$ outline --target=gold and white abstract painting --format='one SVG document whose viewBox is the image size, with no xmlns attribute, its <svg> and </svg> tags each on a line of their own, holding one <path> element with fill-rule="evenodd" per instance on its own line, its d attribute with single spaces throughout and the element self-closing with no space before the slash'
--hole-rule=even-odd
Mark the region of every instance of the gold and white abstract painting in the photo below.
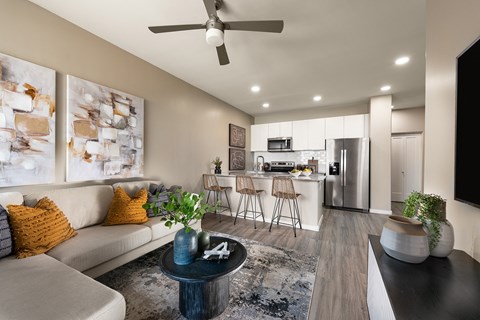
<svg viewBox="0 0 480 320">
<path fill-rule="evenodd" d="M 102 180 L 116 178 L 142 177 L 144 166 L 144 145 L 143 141 L 144 123 L 144 100 L 138 97 L 85 80 L 69 75 L 67 75 L 67 170 L 66 181 Z"/>
<path fill-rule="evenodd" d="M 55 71 L 23 60 L 0 53 L 0 187 L 36 184 L 53 183 L 55 179 Z"/>
</svg>

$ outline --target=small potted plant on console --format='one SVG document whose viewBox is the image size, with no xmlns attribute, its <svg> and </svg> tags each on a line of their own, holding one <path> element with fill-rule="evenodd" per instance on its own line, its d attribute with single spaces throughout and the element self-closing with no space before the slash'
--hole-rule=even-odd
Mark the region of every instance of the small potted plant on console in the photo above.
<svg viewBox="0 0 480 320">
<path fill-rule="evenodd" d="M 222 163 L 223 163 L 221 159 L 217 156 L 212 162 L 212 165 L 213 163 L 215 167 L 214 172 L 216 174 L 221 174 L 221 167 Z"/>
<path fill-rule="evenodd" d="M 430 255 L 437 257 L 446 257 L 452 252 L 454 243 L 454 232 L 453 227 L 450 222 L 446 219 L 446 201 L 441 196 L 434 194 L 425 194 L 415 191 L 413 191 L 407 198 L 404 203 L 403 216 L 414 218 L 421 221 L 428 234 L 430 253 Z"/>
</svg>

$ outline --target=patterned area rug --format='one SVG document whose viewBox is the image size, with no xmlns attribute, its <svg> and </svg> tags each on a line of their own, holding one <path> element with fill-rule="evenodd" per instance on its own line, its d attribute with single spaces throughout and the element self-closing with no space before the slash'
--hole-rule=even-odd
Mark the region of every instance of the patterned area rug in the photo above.
<svg viewBox="0 0 480 320">
<path fill-rule="evenodd" d="M 225 311 L 214 319 L 307 319 L 314 284 L 316 267 L 318 260 L 317 256 L 310 256 L 281 248 L 264 245 L 258 242 L 218 233 L 211 233 L 211 235 L 225 236 L 241 242 L 247 249 L 248 257 L 242 269 L 231 277 L 229 305 Z M 158 258 L 161 252 L 167 248 L 168 244 L 97 278 L 102 283 L 118 291 L 125 297 L 127 306 L 126 320 L 132 320 L 185 319 L 179 312 L 178 301 L 178 282 L 170 279 L 162 274 L 157 265 Z"/>
</svg>

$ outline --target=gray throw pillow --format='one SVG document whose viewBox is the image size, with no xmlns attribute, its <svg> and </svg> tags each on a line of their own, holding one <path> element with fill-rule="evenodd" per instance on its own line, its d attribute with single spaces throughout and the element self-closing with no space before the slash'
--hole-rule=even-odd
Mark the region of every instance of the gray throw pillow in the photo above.
<svg viewBox="0 0 480 320">
<path fill-rule="evenodd" d="M 178 189 L 181 189 L 181 186 L 175 185 L 167 189 L 162 183 L 158 185 L 153 183 L 149 186 L 147 202 L 152 203 L 156 203 L 156 206 L 159 207 L 164 203 L 168 202 L 168 198 L 170 193 Z M 161 216 L 169 214 L 169 212 L 165 210 L 160 210 L 156 215 L 152 209 L 147 209 L 147 216 L 150 217 Z"/>
<path fill-rule="evenodd" d="M 7 211 L 0 204 L 0 258 L 10 255 L 12 252 L 12 241 L 10 227 L 8 222 L 8 218 Z"/>
</svg>

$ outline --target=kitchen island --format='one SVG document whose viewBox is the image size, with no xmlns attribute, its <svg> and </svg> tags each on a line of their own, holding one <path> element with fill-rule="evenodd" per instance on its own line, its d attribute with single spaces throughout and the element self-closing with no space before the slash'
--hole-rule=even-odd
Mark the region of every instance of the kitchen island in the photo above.
<svg viewBox="0 0 480 320">
<path fill-rule="evenodd" d="M 265 191 L 261 196 L 266 224 L 270 224 L 274 207 L 275 199 L 272 195 L 272 182 L 274 176 L 290 176 L 293 180 L 295 191 L 301 194 L 298 200 L 302 228 L 308 230 L 319 231 L 323 216 L 322 207 L 323 203 L 324 185 L 325 176 L 322 174 L 312 174 L 307 177 L 303 176 L 293 177 L 286 173 L 258 173 L 249 172 L 245 173 L 217 174 L 217 179 L 220 185 L 233 187 L 228 194 L 230 201 L 233 216 L 235 216 L 240 197 L 240 194 L 235 191 L 236 187 L 235 183 L 237 174 L 245 174 L 252 177 L 256 189 L 261 189 Z M 280 222 L 291 226 L 291 219 L 281 218 Z M 283 215 L 289 215 L 288 206 L 286 203 L 283 209 Z M 221 213 L 229 216 L 228 210 Z M 256 221 L 262 221 L 261 216 Z M 257 211 L 259 211 L 258 203 L 257 205 Z"/>
</svg>

